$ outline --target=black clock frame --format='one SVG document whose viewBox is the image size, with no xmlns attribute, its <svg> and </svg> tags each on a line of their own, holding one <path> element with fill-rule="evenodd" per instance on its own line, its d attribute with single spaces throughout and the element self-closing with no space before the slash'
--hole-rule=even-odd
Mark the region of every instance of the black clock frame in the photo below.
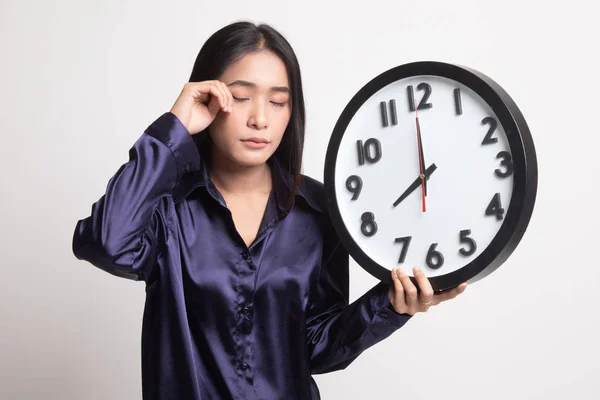
<svg viewBox="0 0 600 400">
<path fill-rule="evenodd" d="M 487 248 L 474 259 L 463 267 L 447 274 L 429 278 L 434 290 L 441 291 L 450 289 L 465 281 L 474 282 L 487 276 L 501 266 L 514 251 L 524 235 L 532 215 L 536 198 L 538 177 L 537 158 L 532 136 L 523 115 L 509 94 L 496 82 L 481 72 L 465 66 L 436 61 L 417 61 L 392 68 L 375 77 L 365 85 L 354 95 L 340 115 L 332 133 L 326 154 L 324 169 L 324 187 L 327 207 L 333 226 L 350 255 L 360 266 L 373 276 L 381 281 L 392 283 L 390 270 L 371 259 L 353 239 L 346 228 L 338 208 L 335 187 L 335 174 L 337 155 L 342 138 L 348 125 L 358 110 L 371 96 L 384 87 L 398 80 L 419 75 L 428 75 L 444 77 L 454 80 L 470 88 L 489 104 L 496 115 L 507 136 L 514 166 L 513 185 L 513 194 L 502 226 Z M 412 282 L 416 283 L 415 278 L 411 277 Z"/>
</svg>

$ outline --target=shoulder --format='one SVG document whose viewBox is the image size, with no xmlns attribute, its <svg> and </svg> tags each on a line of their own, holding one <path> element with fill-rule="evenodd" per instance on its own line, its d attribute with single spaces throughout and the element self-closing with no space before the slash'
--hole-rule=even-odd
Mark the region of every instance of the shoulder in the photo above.
<svg viewBox="0 0 600 400">
<path fill-rule="evenodd" d="M 323 242 L 323 261 L 328 262 L 335 259 L 335 264 L 341 266 L 347 266 L 349 255 L 345 247 L 342 243 L 331 217 L 328 206 L 328 201 L 333 201 L 336 199 L 327 199 L 323 183 L 309 176 L 302 175 L 303 183 L 300 188 L 301 195 L 312 208 L 319 211 L 318 219 Z"/>
<path fill-rule="evenodd" d="M 339 244 L 339 238 L 333 225 L 327 202 L 335 199 L 327 199 L 323 183 L 311 177 L 304 175 L 302 175 L 303 180 L 298 192 L 299 196 L 304 200 L 309 207 L 318 213 L 318 219 L 324 236 L 327 241 L 335 244 Z"/>
<path fill-rule="evenodd" d="M 302 174 L 302 181 L 297 193 L 306 203 L 310 207 L 315 211 L 321 214 L 327 214 L 327 206 L 325 197 L 324 184 L 316 179 L 306 175 Z"/>
</svg>

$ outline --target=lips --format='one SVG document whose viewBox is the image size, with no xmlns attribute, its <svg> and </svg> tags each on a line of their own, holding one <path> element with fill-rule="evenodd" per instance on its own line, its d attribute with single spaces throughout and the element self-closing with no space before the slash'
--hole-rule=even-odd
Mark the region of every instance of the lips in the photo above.
<svg viewBox="0 0 600 400">
<path fill-rule="evenodd" d="M 269 142 L 266 138 L 252 137 L 250 138 L 241 140 L 246 142 L 263 143 L 269 143 Z"/>
</svg>

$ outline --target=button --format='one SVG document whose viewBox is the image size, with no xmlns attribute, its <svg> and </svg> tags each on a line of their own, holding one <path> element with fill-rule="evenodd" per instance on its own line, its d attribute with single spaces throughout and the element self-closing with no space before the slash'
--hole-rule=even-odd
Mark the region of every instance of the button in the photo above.
<svg viewBox="0 0 600 400">
<path fill-rule="evenodd" d="M 249 251 L 248 250 L 244 250 L 241 254 L 241 255 L 246 262 L 247 262 L 249 267 L 251 270 L 255 270 L 255 266 L 253 262 L 252 257 Z"/>
<path fill-rule="evenodd" d="M 243 371 L 247 370 L 249 367 L 250 366 L 246 363 L 243 363 L 239 365 L 239 368 Z"/>
<path fill-rule="evenodd" d="M 381 316 L 383 319 L 388 319 L 388 315 L 387 312 L 383 312 L 382 311 Z"/>
<path fill-rule="evenodd" d="M 186 172 L 190 170 L 190 165 L 188 164 L 186 164 L 185 169 Z"/>
<path fill-rule="evenodd" d="M 242 308 L 242 313 L 247 316 L 248 315 L 250 314 L 250 308 L 247 306 L 246 306 Z"/>
</svg>

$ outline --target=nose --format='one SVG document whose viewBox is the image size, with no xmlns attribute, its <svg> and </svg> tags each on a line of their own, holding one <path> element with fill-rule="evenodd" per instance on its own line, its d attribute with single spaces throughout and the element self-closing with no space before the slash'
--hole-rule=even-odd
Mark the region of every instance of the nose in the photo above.
<svg viewBox="0 0 600 400">
<path fill-rule="evenodd" d="M 257 129 L 264 129 L 268 126 L 266 106 L 263 101 L 256 101 L 253 105 L 248 121 L 248 126 Z"/>
</svg>

